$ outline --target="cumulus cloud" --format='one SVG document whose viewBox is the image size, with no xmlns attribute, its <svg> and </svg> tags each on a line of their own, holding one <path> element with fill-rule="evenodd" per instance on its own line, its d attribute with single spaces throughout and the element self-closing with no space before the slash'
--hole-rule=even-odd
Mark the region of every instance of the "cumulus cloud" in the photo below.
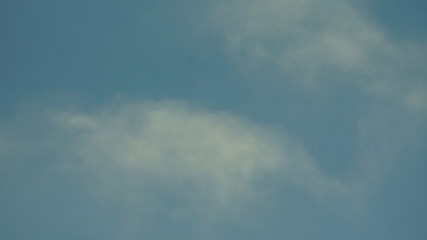
<svg viewBox="0 0 427 240">
<path fill-rule="evenodd" d="M 221 5 L 213 11 L 213 21 L 226 40 L 231 54 L 246 66 L 259 66 L 264 64 L 276 66 L 284 75 L 279 78 L 295 81 L 304 86 L 321 87 L 335 81 L 347 81 L 357 84 L 364 92 L 377 96 L 384 96 L 406 106 L 418 109 L 423 107 L 421 96 L 426 95 L 427 91 L 426 87 L 418 88 L 426 76 L 425 67 L 426 54 L 424 46 L 405 43 L 397 43 L 389 40 L 382 30 L 367 19 L 348 0 L 326 1 L 304 0 L 270 0 L 266 1 L 256 0 L 234 0 Z"/>
</svg>

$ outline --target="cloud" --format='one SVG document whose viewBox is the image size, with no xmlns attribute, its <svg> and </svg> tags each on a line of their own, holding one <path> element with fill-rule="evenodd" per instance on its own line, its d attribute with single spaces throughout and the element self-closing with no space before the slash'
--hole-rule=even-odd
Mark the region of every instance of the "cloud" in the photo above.
<svg viewBox="0 0 427 240">
<path fill-rule="evenodd" d="M 7 126 L 8 131 L 2 131 L 1 147 L 25 165 L 30 163 L 44 166 L 67 175 L 79 182 L 94 194 L 122 203 L 126 206 L 133 206 L 142 211 L 158 211 L 154 209 L 168 209 L 169 214 L 180 216 L 197 215 L 203 218 L 220 214 L 233 214 L 250 209 L 251 204 L 267 199 L 284 184 L 293 185 L 311 195 L 313 199 L 327 204 L 338 201 L 344 201 L 346 205 L 353 205 L 364 196 L 356 186 L 337 178 L 331 178 L 318 169 L 313 159 L 300 143 L 273 128 L 259 125 L 241 117 L 228 113 L 199 109 L 185 103 L 176 101 L 155 101 L 114 103 L 95 111 L 65 110 L 61 107 L 53 109 L 40 107 L 37 111 L 31 110 L 14 118 L 13 123 Z M 18 148 L 23 151 L 17 155 Z M 49 156 L 48 160 L 42 160 Z"/>
<path fill-rule="evenodd" d="M 109 107 L 99 113 L 71 113 L 65 112 L 55 115 L 54 120 L 74 138 L 68 147 L 70 153 L 80 160 L 72 168 L 85 172 L 94 187 L 117 196 L 144 202 L 163 191 L 197 207 L 199 200 L 211 207 L 235 208 L 247 200 L 262 196 L 265 189 L 255 189 L 269 175 L 281 175 L 280 181 L 288 181 L 301 187 L 317 198 L 341 197 L 348 194 L 350 190 L 338 179 L 330 179 L 316 168 L 315 164 L 300 144 L 266 127 L 259 126 L 232 114 L 192 109 L 185 104 L 174 102 L 141 102 Z"/>
<path fill-rule="evenodd" d="M 426 57 L 425 44 L 404 42 L 394 42 L 389 39 L 382 30 L 363 15 L 353 6 L 353 2 L 342 0 L 335 1 L 295 0 L 270 0 L 266 1 L 256 0 L 236 0 L 221 4 L 214 10 L 212 19 L 227 43 L 229 51 L 242 65 L 252 67 L 266 65 L 273 65 L 282 72 L 280 82 L 284 79 L 294 81 L 303 86 L 321 88 L 335 82 L 346 81 L 358 85 L 363 92 L 388 98 L 407 107 L 415 109 L 425 109 L 424 100 L 421 96 L 427 95 L 427 87 L 418 88 L 424 81 L 426 75 L 425 68 Z"/>
<path fill-rule="evenodd" d="M 61 114 L 58 121 L 71 133 L 79 132 L 71 151 L 78 154 L 84 170 L 90 170 L 107 190 L 125 196 L 134 192 L 121 192 L 123 185 L 132 188 L 138 189 L 137 194 L 143 196 L 152 194 L 150 189 L 162 188 L 166 191 L 176 192 L 179 197 L 207 198 L 205 200 L 215 205 L 227 205 L 232 203 L 236 197 L 251 191 L 251 183 L 259 174 L 272 169 L 279 164 L 279 151 L 274 141 L 269 139 L 268 133 L 236 118 L 225 114 L 199 113 L 190 111 L 179 104 L 171 103 L 144 103 L 119 106 L 98 114 L 68 113 Z"/>
</svg>

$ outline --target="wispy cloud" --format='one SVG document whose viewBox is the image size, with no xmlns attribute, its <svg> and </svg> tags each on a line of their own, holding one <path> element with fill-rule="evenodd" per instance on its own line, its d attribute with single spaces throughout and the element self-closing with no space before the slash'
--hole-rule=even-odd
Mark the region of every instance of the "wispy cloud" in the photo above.
<svg viewBox="0 0 427 240">
<path fill-rule="evenodd" d="M 227 113 L 193 110 L 185 105 L 174 102 L 148 102 L 126 104 L 97 113 L 86 114 L 82 113 L 62 113 L 55 118 L 71 133 L 77 134 L 70 152 L 76 153 L 81 162 L 80 168 L 91 173 L 96 178 L 95 182 L 110 192 L 123 196 L 136 194 L 143 199 L 150 196 L 152 190 L 158 187 L 166 191 L 171 191 L 188 200 L 202 199 L 211 206 L 233 208 L 241 204 L 247 198 L 255 198 L 262 195 L 263 189 L 254 189 L 257 181 L 263 181 L 267 175 L 281 173 L 283 178 L 281 181 L 289 181 L 305 189 L 316 197 L 326 198 L 332 195 L 339 196 L 348 194 L 349 190 L 338 179 L 330 179 L 317 169 L 311 158 L 304 150 L 302 145 L 266 127 L 259 126 L 244 119 Z M 136 191 L 122 192 L 123 185 L 140 190 Z M 197 206 L 198 202 L 191 205 Z"/>
<path fill-rule="evenodd" d="M 144 103 L 126 105 L 106 110 L 101 113 L 83 114 L 84 113 L 62 114 L 58 120 L 71 132 L 79 132 L 72 149 L 82 161 L 80 167 L 93 173 L 107 190 L 123 196 L 136 192 L 121 192 L 122 184 L 138 190 L 137 194 L 143 199 L 158 188 L 173 192 L 189 201 L 193 198 L 204 200 L 218 206 L 233 204 L 236 198 L 251 191 L 251 183 L 260 174 L 277 166 L 280 157 L 275 142 L 269 139 L 269 134 L 263 130 L 230 115 L 205 112 L 194 112 L 176 103 Z"/>
<path fill-rule="evenodd" d="M 36 149 L 36 152 L 29 151 L 30 156 L 25 156 L 25 151 L 19 156 L 23 162 L 38 154 L 51 155 L 50 163 L 76 179 L 95 193 L 108 198 L 149 211 L 164 204 L 171 214 L 198 214 L 209 216 L 219 213 L 236 213 L 254 203 L 267 197 L 284 183 L 293 185 L 311 194 L 313 198 L 320 201 L 331 200 L 342 200 L 351 206 L 364 196 L 355 185 L 346 183 L 339 179 L 331 178 L 318 169 L 310 154 L 305 151 L 303 145 L 270 127 L 261 126 L 241 117 L 228 113 L 194 108 L 187 104 L 175 101 L 159 102 L 127 102 L 109 105 L 100 110 L 91 112 L 59 110 L 43 110 L 37 113 L 37 123 L 30 123 L 32 118 L 14 120 L 14 127 L 2 139 L 15 149 Z M 22 125 L 30 126 L 31 131 L 20 132 Z M 166 206 L 169 201 L 176 201 L 176 207 Z"/>
<path fill-rule="evenodd" d="M 298 0 L 270 0 L 266 1 L 254 0 L 234 0 L 221 5 L 213 11 L 213 21 L 227 42 L 230 53 L 245 66 L 260 66 L 264 64 L 276 66 L 284 75 L 280 78 L 294 81 L 304 86 L 321 88 L 335 81 L 346 81 L 357 84 L 364 92 L 377 96 L 387 97 L 400 104 L 415 109 L 425 109 L 427 90 L 424 78 L 427 74 L 425 70 L 426 54 L 425 44 L 412 42 L 394 42 L 387 38 L 383 31 L 363 15 L 351 4 L 355 2 L 344 0 L 332 1 Z"/>
</svg>

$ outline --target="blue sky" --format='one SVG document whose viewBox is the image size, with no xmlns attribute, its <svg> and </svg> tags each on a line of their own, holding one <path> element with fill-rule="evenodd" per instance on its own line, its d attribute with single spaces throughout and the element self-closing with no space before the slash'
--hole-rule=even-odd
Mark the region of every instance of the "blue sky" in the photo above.
<svg viewBox="0 0 427 240">
<path fill-rule="evenodd" d="M 426 239 L 427 203 L 427 150 L 427 27 L 426 3 L 422 1 L 374 0 L 299 0 L 161 1 L 111 0 L 66 1 L 60 0 L 20 1 L 4 0 L 0 5 L 0 239 L 287 239 Z"/>
</svg>

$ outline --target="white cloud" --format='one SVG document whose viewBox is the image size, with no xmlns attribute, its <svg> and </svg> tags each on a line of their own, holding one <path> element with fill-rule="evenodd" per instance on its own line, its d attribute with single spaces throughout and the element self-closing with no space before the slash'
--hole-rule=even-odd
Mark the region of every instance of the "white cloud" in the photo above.
<svg viewBox="0 0 427 240">
<path fill-rule="evenodd" d="M 391 42 L 381 29 L 367 19 L 347 0 L 326 1 L 306 0 L 234 0 L 222 4 L 213 11 L 213 21 L 223 35 L 229 47 L 230 53 L 239 61 L 248 66 L 255 66 L 265 64 L 276 66 L 285 75 L 279 79 L 293 80 L 304 86 L 321 87 L 332 81 L 351 81 L 357 84 L 364 91 L 375 96 L 385 96 L 405 106 L 418 108 L 423 106 L 420 96 L 427 95 L 426 88 L 418 89 L 419 84 L 424 81 L 426 75 L 425 68 L 426 54 L 425 47 L 412 44 Z"/>
<path fill-rule="evenodd" d="M 78 138 L 76 148 L 72 151 L 77 151 L 84 162 L 100 174 L 103 170 L 109 173 L 100 177 L 108 181 L 116 181 L 119 174 L 124 174 L 129 181 L 138 181 L 142 188 L 156 187 L 143 183 L 147 181 L 155 181 L 154 185 L 163 182 L 169 186 L 169 191 L 178 185 L 184 187 L 184 191 L 196 189 L 219 204 L 225 204 L 236 195 L 249 191 L 250 183 L 257 174 L 276 165 L 278 160 L 277 150 L 273 144 L 269 144 L 269 140 L 263 131 L 254 129 L 242 122 L 226 115 L 215 115 L 207 113 L 193 113 L 178 105 L 172 104 L 137 104 L 132 106 L 125 106 L 96 115 L 72 114 L 62 118 L 65 126 L 75 131 L 82 131 Z M 106 179 L 112 177 L 116 179 Z"/>
<path fill-rule="evenodd" d="M 250 201 L 258 199 L 284 182 L 292 183 L 311 193 L 317 200 L 343 199 L 351 205 L 358 193 L 353 186 L 346 185 L 339 179 L 331 179 L 319 170 L 311 158 L 299 143 L 266 127 L 259 126 L 244 119 L 227 113 L 195 110 L 181 103 L 171 102 L 143 102 L 117 105 L 96 113 L 61 112 L 53 114 L 53 119 L 71 139 L 63 148 L 66 167 L 81 176 L 83 182 L 95 190 L 112 197 L 143 206 L 152 204 L 159 194 L 178 199 L 187 207 L 205 211 L 212 208 L 221 209 L 238 209 Z M 272 176 L 276 176 L 274 182 L 267 182 Z M 256 186 L 269 186 L 269 191 Z"/>
</svg>

